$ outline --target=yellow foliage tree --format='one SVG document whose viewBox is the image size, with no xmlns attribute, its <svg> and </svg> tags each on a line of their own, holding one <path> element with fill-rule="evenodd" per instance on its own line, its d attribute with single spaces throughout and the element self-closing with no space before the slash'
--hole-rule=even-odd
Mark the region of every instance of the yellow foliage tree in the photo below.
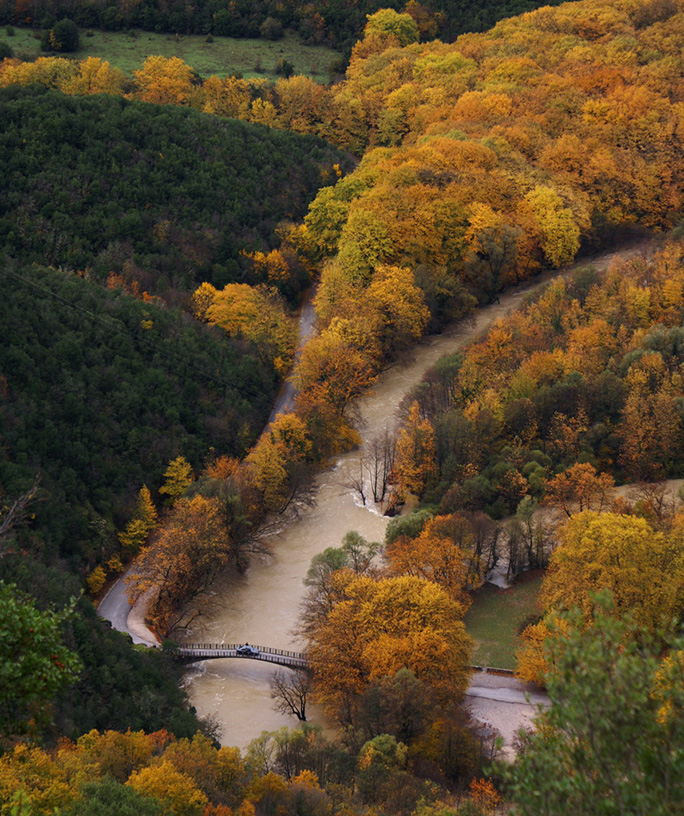
<svg viewBox="0 0 684 816">
<path fill-rule="evenodd" d="M 188 104 L 192 88 L 192 69 L 178 57 L 149 56 L 145 61 L 142 69 L 133 72 L 139 91 L 139 97 L 144 101 L 159 104 L 172 104 L 181 105 Z"/>
<path fill-rule="evenodd" d="M 677 617 L 684 607 L 684 554 L 677 535 L 654 531 L 644 519 L 616 514 L 585 511 L 570 518 L 560 533 L 560 544 L 552 555 L 549 570 L 542 587 L 540 601 L 546 609 L 566 610 L 576 606 L 588 615 L 592 606 L 588 594 L 604 588 L 611 589 L 616 615 L 632 611 L 637 622 L 650 630 Z"/>
<path fill-rule="evenodd" d="M 377 339 L 386 357 L 391 359 L 400 351 L 408 347 L 422 336 L 428 324 L 430 315 L 425 303 L 422 291 L 416 286 L 414 275 L 410 270 L 399 267 L 380 266 L 376 271 L 370 284 L 364 293 L 368 306 L 377 316 Z"/>
<path fill-rule="evenodd" d="M 541 246 L 548 263 L 555 267 L 570 263 L 574 258 L 579 248 L 580 229 L 571 209 L 565 206 L 563 201 L 559 194 L 551 188 L 539 185 L 527 195 L 525 200 L 539 229 Z"/>
<path fill-rule="evenodd" d="M 183 456 L 179 456 L 170 462 L 164 474 L 166 480 L 163 486 L 159 488 L 159 492 L 167 494 L 172 503 L 178 500 L 178 499 L 194 479 L 191 466 Z"/>
<path fill-rule="evenodd" d="M 174 816 L 202 816 L 205 808 L 209 803 L 207 796 L 198 788 L 192 778 L 186 774 L 178 771 L 171 762 L 164 760 L 158 765 L 147 767 L 132 773 L 126 784 L 133 788 L 139 794 L 152 797 L 163 803 L 165 812 Z"/>
<path fill-rule="evenodd" d="M 139 493 L 133 516 L 123 532 L 118 535 L 119 541 L 124 551 L 128 554 L 135 554 L 144 543 L 156 525 L 157 519 L 157 511 L 151 498 L 150 491 L 144 484 Z"/>
<path fill-rule="evenodd" d="M 676 525 L 668 532 L 655 531 L 645 519 L 611 513 L 584 511 L 570 518 L 560 532 L 560 544 L 551 556 L 550 566 L 542 585 L 539 602 L 547 616 L 540 623 L 528 628 L 523 635 L 525 644 L 519 656 L 518 672 L 523 679 L 541 681 L 546 670 L 543 647 L 554 613 L 578 608 L 585 621 L 590 622 L 595 606 L 593 594 L 603 589 L 611 590 L 613 600 L 612 614 L 619 617 L 631 612 L 637 624 L 652 632 L 677 620 L 684 610 L 684 550 L 682 546 L 684 527 Z"/>
<path fill-rule="evenodd" d="M 122 71 L 110 65 L 108 61 L 95 57 L 88 57 L 79 63 L 77 74 L 62 83 L 61 90 L 65 93 L 73 95 L 89 95 L 103 93 L 115 95 L 123 95 L 125 76 Z"/>
<path fill-rule="evenodd" d="M 371 683 L 385 676 L 393 676 L 400 668 L 408 668 L 429 687 L 439 700 L 461 699 L 469 679 L 469 663 L 472 643 L 460 619 L 461 608 L 439 585 L 411 576 L 392 577 L 376 581 L 367 577 L 357 577 L 350 573 L 338 588 L 338 600 L 312 629 L 309 654 L 314 673 L 317 698 L 343 723 L 354 723 L 357 698 Z"/>
<path fill-rule="evenodd" d="M 278 374 L 284 374 L 289 370 L 294 356 L 296 331 L 294 319 L 289 315 L 282 300 L 275 290 L 260 286 L 254 287 L 244 284 L 228 284 L 224 289 L 215 293 L 205 312 L 208 321 L 223 328 L 230 336 L 246 338 L 253 342 L 261 355 L 272 363 Z M 209 291 L 205 290 L 200 297 L 208 296 Z"/>
</svg>

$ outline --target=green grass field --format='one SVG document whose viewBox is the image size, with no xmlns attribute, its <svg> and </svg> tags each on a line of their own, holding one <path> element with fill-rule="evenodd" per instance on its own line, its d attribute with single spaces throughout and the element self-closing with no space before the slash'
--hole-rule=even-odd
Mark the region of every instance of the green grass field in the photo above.
<svg viewBox="0 0 684 816">
<path fill-rule="evenodd" d="M 239 39 L 216 37 L 210 43 L 201 35 L 178 36 L 139 31 L 125 32 L 107 32 L 96 30 L 90 38 L 81 30 L 81 49 L 71 56 L 78 59 L 93 56 L 106 60 L 129 75 L 140 67 L 149 55 L 178 56 L 204 78 L 212 74 L 223 76 L 240 73 L 246 78 L 266 77 L 274 79 L 276 64 L 280 58 L 293 64 L 296 74 L 306 75 L 320 82 L 329 82 L 331 67 L 342 57 L 339 53 L 324 47 L 303 45 L 297 36 L 288 34 L 278 41 Z M 0 31 L 0 42 L 7 42 L 13 49 L 17 58 L 29 60 L 41 55 L 39 41 L 30 29 L 14 28 L 14 36 L 8 36 L 4 26 Z"/>
<path fill-rule="evenodd" d="M 530 616 L 538 613 L 536 601 L 541 584 L 542 576 L 540 572 L 523 574 L 511 588 L 502 590 L 489 583 L 475 593 L 473 603 L 465 617 L 466 629 L 476 642 L 476 648 L 473 658 L 473 664 L 508 669 L 515 669 L 515 652 L 520 643 L 518 628 L 523 621 Z"/>
</svg>

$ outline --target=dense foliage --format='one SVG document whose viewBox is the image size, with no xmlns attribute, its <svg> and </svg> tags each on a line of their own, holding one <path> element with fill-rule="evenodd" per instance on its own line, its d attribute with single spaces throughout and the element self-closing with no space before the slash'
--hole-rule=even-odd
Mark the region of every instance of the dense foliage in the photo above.
<svg viewBox="0 0 684 816">
<path fill-rule="evenodd" d="M 222 121 L 178 108 L 149 106 L 110 97 L 79 99 L 32 89 L 9 88 L 0 92 L 0 163 L 7 168 L 0 197 L 0 238 L 7 252 L 24 259 L 89 271 L 100 280 L 115 272 L 128 286 L 157 293 L 203 280 L 224 284 L 244 277 L 248 262 L 240 259 L 241 250 L 265 247 L 279 221 L 300 217 L 339 154 L 316 139 L 277 132 L 232 121 Z"/>
<path fill-rule="evenodd" d="M 205 0 L 189 5 L 178 0 L 123 3 L 88 2 L 84 0 L 40 0 L 29 7 L 16 0 L 3 0 L 0 4 L 0 24 L 36 25 L 47 29 L 66 14 L 82 27 L 115 30 L 134 28 L 157 32 L 211 34 L 222 36 L 278 39 L 285 28 L 296 30 L 307 43 L 323 43 L 349 50 L 364 28 L 367 16 L 382 8 L 401 10 L 406 6 L 422 24 L 426 36 L 450 39 L 463 32 L 484 30 L 500 19 L 531 10 L 540 4 L 534 0 L 513 0 L 478 2 L 471 0 L 426 0 L 421 4 L 411 0 L 406 5 L 405 0 L 365 0 L 360 3 L 351 3 L 344 0 L 324 0 L 303 4 L 290 0 L 259 0 L 255 2 L 239 0 L 228 5 L 212 0 Z"/>
<path fill-rule="evenodd" d="M 5 674 L 10 680 L 9 687 L 0 679 L 3 695 L 14 695 L 9 726 L 3 721 L 0 736 L 0 745 L 4 743 L 1 736 L 27 728 L 21 717 L 29 704 L 33 737 L 41 736 L 52 744 L 60 735 L 75 738 L 93 728 L 125 730 L 130 728 L 153 731 L 163 727 L 179 737 L 191 737 L 202 725 L 188 705 L 185 692 L 180 688 L 182 670 L 169 655 L 159 650 L 132 648 L 128 636 L 112 630 L 109 623 L 100 618 L 89 600 L 80 597 L 71 615 L 55 614 L 51 609 L 67 609 L 71 599 L 79 596 L 82 584 L 76 577 L 58 568 L 47 567 L 27 555 L 8 556 L 0 562 L 0 579 L 19 587 L 20 591 L 31 595 L 44 617 L 63 618 L 57 643 L 51 651 L 44 652 L 45 643 L 32 636 L 24 640 L 23 649 L 37 652 L 27 693 L 21 688 L 16 676 L 22 670 L 17 651 L 8 662 Z M 36 661 L 41 658 L 52 664 L 52 654 L 58 657 L 63 653 L 76 656 L 76 679 L 55 694 L 54 684 L 42 690 L 36 684 Z M 43 701 L 52 705 L 40 718 L 34 700 L 35 696 L 42 693 Z"/>
<path fill-rule="evenodd" d="M 495 517 L 512 513 L 525 494 L 541 498 L 554 474 L 582 461 L 623 481 L 651 480 L 681 476 L 681 452 L 684 445 L 681 384 L 684 265 L 682 241 L 672 240 L 652 257 L 624 261 L 602 274 L 588 267 L 568 281 L 558 280 L 530 299 L 524 308 L 498 321 L 482 339 L 470 345 L 464 352 L 441 362 L 414 393 L 421 413 L 433 426 L 436 455 L 427 497 L 447 511 L 484 509 Z"/>
<path fill-rule="evenodd" d="M 590 816 L 620 812 L 647 816 L 668 816 L 680 813 L 684 802 L 684 743 L 681 725 L 684 708 L 684 644 L 681 639 L 670 639 L 668 651 L 632 620 L 615 620 L 608 593 L 595 599 L 590 626 L 577 615 L 565 615 L 559 622 L 545 652 L 554 671 L 547 677 L 551 706 L 538 719 L 536 732 L 524 735 L 521 755 L 514 767 L 507 770 L 509 793 L 515 805 L 511 812 L 517 816 L 554 816 L 559 813 L 581 813 Z"/>
<path fill-rule="evenodd" d="M 237 748 L 217 748 L 200 733 L 191 739 L 176 739 L 164 729 L 148 735 L 137 730 L 126 733 L 92 731 L 73 742 L 65 740 L 53 751 L 21 745 L 0 758 L 0 815 L 16 814 L 16 802 L 23 797 L 21 812 L 39 816 L 50 816 L 58 811 L 68 816 L 102 816 L 111 814 L 153 816 L 229 816 L 233 813 L 290 816 L 322 816 L 338 810 L 350 816 L 392 812 L 430 816 L 439 812 L 451 816 L 493 816 L 499 798 L 493 788 L 482 781 L 471 786 L 471 798 L 460 808 L 447 809 L 438 797 L 451 798 L 431 780 L 413 778 L 410 771 L 414 763 L 404 744 L 387 735 L 373 739 L 354 749 L 328 740 L 319 730 L 306 726 L 297 730 L 283 728 L 255 739 L 242 757 Z"/>
<path fill-rule="evenodd" d="M 197 467 L 211 446 L 239 456 L 259 431 L 269 411 L 275 385 L 273 374 L 257 360 L 255 351 L 243 341 L 232 341 L 153 302 L 142 302 L 118 290 L 107 291 L 78 276 L 36 267 L 18 267 L 6 261 L 2 266 L 0 316 L 6 339 L 0 350 L 3 395 L 0 419 L 4 443 L 0 463 L 0 476 L 7 497 L 20 495 L 40 471 L 42 499 L 35 506 L 35 520 L 25 540 L 26 545 L 69 559 L 74 569 L 95 566 L 115 550 L 114 525 L 121 530 L 142 483 L 158 488 L 167 462 L 182 453 Z"/>
<path fill-rule="evenodd" d="M 355 47 L 345 81 L 334 88 L 330 109 L 338 113 L 337 139 L 365 155 L 355 172 L 320 192 L 306 219 L 311 249 L 317 258 L 335 257 L 334 268 L 323 272 L 321 296 L 346 286 L 343 316 L 349 317 L 350 304 L 364 304 L 366 289 L 387 264 L 410 268 L 430 302 L 438 292 L 470 285 L 482 299 L 544 267 L 557 267 L 572 261 L 581 247 L 597 246 L 613 238 L 626 224 L 659 227 L 675 224 L 682 209 L 682 80 L 681 35 L 684 19 L 679 2 L 667 5 L 619 0 L 611 3 L 588 1 L 539 10 L 498 24 L 490 33 L 463 35 L 452 45 L 432 43 L 398 47 L 397 37 L 376 35 L 370 20 L 363 40 Z M 338 312 L 326 312 L 325 321 Z"/>
</svg>

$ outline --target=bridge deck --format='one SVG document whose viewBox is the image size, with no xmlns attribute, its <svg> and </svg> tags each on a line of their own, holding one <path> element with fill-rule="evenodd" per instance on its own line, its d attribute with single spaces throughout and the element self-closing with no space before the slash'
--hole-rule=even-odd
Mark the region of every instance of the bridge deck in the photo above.
<svg viewBox="0 0 684 816">
<path fill-rule="evenodd" d="M 253 648 L 258 650 L 258 654 L 251 655 L 238 653 L 237 649 L 244 644 L 183 644 L 178 647 L 177 654 L 184 662 L 193 662 L 212 659 L 234 658 L 252 660 L 258 660 L 292 668 L 305 669 L 309 666 L 308 659 L 304 653 L 284 650 L 250 644 Z"/>
</svg>

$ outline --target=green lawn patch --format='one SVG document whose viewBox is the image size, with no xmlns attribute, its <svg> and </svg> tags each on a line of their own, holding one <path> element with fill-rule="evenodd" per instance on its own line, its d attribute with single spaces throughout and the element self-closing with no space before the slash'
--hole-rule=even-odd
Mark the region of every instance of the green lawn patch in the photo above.
<svg viewBox="0 0 684 816">
<path fill-rule="evenodd" d="M 538 614 L 536 602 L 540 587 L 543 573 L 538 570 L 520 576 L 511 588 L 503 590 L 489 583 L 474 593 L 473 603 L 465 617 L 465 624 L 468 632 L 476 642 L 476 647 L 473 657 L 473 663 L 477 665 L 510 669 L 515 669 L 515 652 L 520 644 L 518 630 L 522 622 L 532 615 Z"/>
<path fill-rule="evenodd" d="M 279 41 L 214 37 L 210 43 L 204 35 L 186 35 L 180 36 L 139 31 L 121 32 L 95 30 L 90 38 L 81 30 L 81 49 L 72 56 L 78 59 L 94 56 L 106 60 L 129 75 L 140 67 L 149 55 L 161 55 L 167 57 L 179 57 L 203 77 L 211 75 L 225 76 L 240 73 L 246 78 L 276 78 L 276 65 L 280 59 L 293 65 L 296 74 L 309 76 L 318 82 L 329 82 L 331 68 L 342 58 L 340 53 L 326 47 L 304 45 L 296 34 L 287 34 Z M 28 60 L 41 55 L 39 39 L 35 39 L 31 29 L 14 28 L 14 36 L 8 36 L 4 26 L 0 31 L 0 41 L 10 44 L 18 58 Z"/>
</svg>

